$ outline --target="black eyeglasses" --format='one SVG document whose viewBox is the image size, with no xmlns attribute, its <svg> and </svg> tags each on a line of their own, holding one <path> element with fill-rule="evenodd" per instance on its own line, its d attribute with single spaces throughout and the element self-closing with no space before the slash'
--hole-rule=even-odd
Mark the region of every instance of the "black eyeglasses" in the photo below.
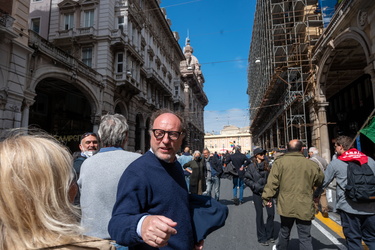
<svg viewBox="0 0 375 250">
<path fill-rule="evenodd" d="M 81 137 L 81 140 L 89 136 L 93 136 L 97 137 L 97 134 L 92 132 L 88 132 L 84 133 Z"/>
<path fill-rule="evenodd" d="M 181 134 L 183 134 L 183 132 L 175 131 L 167 131 L 160 129 L 153 129 L 150 131 L 152 131 L 156 139 L 160 139 L 164 138 L 164 137 L 167 132 L 169 139 L 175 141 L 173 140 L 178 140 Z"/>
</svg>

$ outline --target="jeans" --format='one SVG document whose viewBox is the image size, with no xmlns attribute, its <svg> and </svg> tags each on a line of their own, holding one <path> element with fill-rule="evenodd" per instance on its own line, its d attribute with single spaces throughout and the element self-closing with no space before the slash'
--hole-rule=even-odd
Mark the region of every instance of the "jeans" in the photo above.
<svg viewBox="0 0 375 250">
<path fill-rule="evenodd" d="M 261 195 L 253 193 L 253 198 L 256 214 L 256 222 L 257 232 L 258 242 L 262 243 L 267 241 L 273 238 L 274 229 L 274 218 L 275 212 L 273 200 L 272 201 L 272 207 L 268 207 L 268 206 L 265 207 L 267 214 L 266 224 L 265 222 L 264 224 L 263 211 L 264 207 L 263 207 Z"/>
<path fill-rule="evenodd" d="M 346 238 L 346 242 L 348 250 L 362 249 L 361 241 L 363 240 L 369 249 L 375 249 L 375 215 L 359 215 L 347 213 L 341 210 L 339 210 L 342 225 L 344 234 Z"/>
<path fill-rule="evenodd" d="M 220 178 L 216 176 L 214 176 L 210 178 L 206 178 L 206 184 L 207 188 L 203 195 L 211 196 L 212 191 L 212 187 L 214 191 L 214 198 L 217 200 L 219 200 L 220 190 Z"/>
<path fill-rule="evenodd" d="M 185 180 L 187 187 L 188 193 L 190 190 L 190 174 L 189 176 L 185 176 Z"/>
<path fill-rule="evenodd" d="M 296 222 L 298 232 L 299 242 L 299 249 L 308 250 L 313 250 L 312 244 L 311 229 L 311 221 L 306 221 L 295 218 L 285 217 L 280 215 L 281 222 L 281 226 L 279 234 L 279 240 L 276 246 L 278 250 L 286 250 L 288 247 L 291 229 L 292 229 L 294 222 Z"/>
<path fill-rule="evenodd" d="M 238 177 L 233 177 L 233 198 L 237 198 L 237 191 L 239 188 L 239 200 L 242 201 L 243 201 L 244 184 L 243 179 L 242 179 Z"/>
</svg>

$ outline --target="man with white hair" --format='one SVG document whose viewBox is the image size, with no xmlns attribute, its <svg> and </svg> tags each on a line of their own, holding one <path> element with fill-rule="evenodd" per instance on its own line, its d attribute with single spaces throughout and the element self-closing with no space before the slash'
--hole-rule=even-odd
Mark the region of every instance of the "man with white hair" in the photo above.
<svg viewBox="0 0 375 250">
<path fill-rule="evenodd" d="M 140 154 L 126 151 L 124 150 L 128 137 L 128 133 L 129 127 L 125 117 L 120 114 L 111 115 L 107 114 L 102 117 L 98 132 L 101 147 L 98 153 L 84 161 L 81 168 L 81 172 L 78 183 L 81 193 L 81 206 L 82 216 L 81 225 L 85 230 L 85 235 L 103 238 L 110 238 L 107 228 L 112 214 L 112 209 L 116 200 L 117 186 L 120 178 L 128 165 L 141 156 Z"/>
<path fill-rule="evenodd" d="M 318 164 L 322 171 L 324 172 L 328 165 L 327 161 L 323 158 L 318 155 L 319 153 L 318 149 L 315 147 L 310 147 L 308 152 L 310 159 L 311 160 Z M 321 194 L 319 202 L 321 207 L 321 212 L 324 217 L 328 217 L 328 211 L 329 211 L 327 198 L 326 195 L 326 190 L 323 190 L 325 191 Z M 316 210 L 316 211 L 320 210 L 318 208 L 318 204 L 315 204 Z"/>
</svg>

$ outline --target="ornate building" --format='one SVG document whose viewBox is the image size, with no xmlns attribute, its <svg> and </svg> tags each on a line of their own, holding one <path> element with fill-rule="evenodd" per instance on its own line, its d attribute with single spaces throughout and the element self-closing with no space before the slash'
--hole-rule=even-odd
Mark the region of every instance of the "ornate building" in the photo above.
<svg viewBox="0 0 375 250">
<path fill-rule="evenodd" d="M 13 106 L 9 104 L 11 99 L 3 101 L 5 107 L 1 111 L 9 115 L 0 117 L 1 129 L 23 126 L 35 126 L 45 130 L 64 142 L 73 150 L 77 149 L 79 135 L 87 131 L 97 131 L 101 115 L 108 113 L 121 113 L 127 118 L 130 128 L 127 150 L 149 150 L 149 120 L 152 112 L 163 107 L 184 113 L 189 123 L 189 133 L 186 144 L 203 143 L 203 108 L 208 102 L 203 90 L 203 77 L 200 71 L 188 71 L 182 76 L 180 66 L 186 59 L 178 43 L 178 32 L 172 32 L 170 28 L 171 22 L 167 17 L 165 9 L 160 8 L 158 0 L 145 1 L 117 0 L 31 0 L 30 20 L 27 25 L 28 15 L 24 16 L 23 37 L 17 32 L 10 33 L 10 39 L 23 41 L 24 48 L 29 54 L 23 52 L 24 63 L 14 70 L 20 77 L 6 77 L 2 88 L 6 92 L 4 96 L 9 96 L 11 92 L 5 86 L 13 86 L 13 79 L 23 80 L 16 87 L 17 97 Z M 20 11 L 18 2 L 14 4 L 14 12 L 28 13 L 28 1 L 24 1 L 24 10 Z M 11 13 L 7 16 L 18 18 L 17 13 Z M 6 51 L 5 42 L 0 45 L 2 50 Z M 9 65 L 9 58 L 0 65 Z M 10 27 L 8 32 L 15 31 L 15 27 Z M 190 80 L 200 78 L 200 81 Z"/>
<path fill-rule="evenodd" d="M 307 147 L 314 146 L 318 148 L 326 159 L 330 160 L 334 151 L 331 140 L 339 135 L 355 136 L 374 109 L 375 61 L 375 4 L 366 0 L 346 0 L 336 4 L 337 1 L 297 0 L 258 0 L 256 10 L 249 59 L 248 90 L 250 105 L 251 132 L 256 143 L 267 149 L 285 146 L 290 139 L 301 139 Z M 362 151 L 369 155 L 374 155 L 375 145 L 364 136 L 360 136 Z"/>
<path fill-rule="evenodd" d="M 193 149 L 203 150 L 204 126 L 203 116 L 204 112 L 204 107 L 208 104 L 208 100 L 203 90 L 204 79 L 198 59 L 193 55 L 193 49 L 190 45 L 190 41 L 187 37 L 186 44 L 184 48 L 184 54 L 186 59 L 180 63 L 180 67 L 184 86 L 185 110 L 185 117 L 187 117 L 188 127 L 188 131 L 186 141 L 187 142 L 185 146 L 188 146 Z"/>
<path fill-rule="evenodd" d="M 229 125 L 223 128 L 218 135 L 207 133 L 204 138 L 205 145 L 204 147 L 209 149 L 211 153 L 212 152 L 224 153 L 227 151 L 231 152 L 235 145 L 241 145 L 241 153 L 246 153 L 252 150 L 252 137 L 250 133 L 250 128 L 248 127 L 239 128 L 235 126 Z"/>
</svg>

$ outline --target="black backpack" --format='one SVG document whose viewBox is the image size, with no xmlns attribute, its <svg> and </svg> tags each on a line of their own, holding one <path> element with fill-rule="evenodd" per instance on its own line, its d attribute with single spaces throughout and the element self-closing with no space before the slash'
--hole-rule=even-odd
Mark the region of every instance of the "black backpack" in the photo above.
<svg viewBox="0 0 375 250">
<path fill-rule="evenodd" d="M 367 163 L 360 165 L 355 162 L 348 162 L 347 171 L 347 184 L 344 189 L 347 198 L 351 199 L 352 201 L 360 203 L 371 202 L 375 201 L 375 177 L 374 173 L 368 165 Z"/>
</svg>

